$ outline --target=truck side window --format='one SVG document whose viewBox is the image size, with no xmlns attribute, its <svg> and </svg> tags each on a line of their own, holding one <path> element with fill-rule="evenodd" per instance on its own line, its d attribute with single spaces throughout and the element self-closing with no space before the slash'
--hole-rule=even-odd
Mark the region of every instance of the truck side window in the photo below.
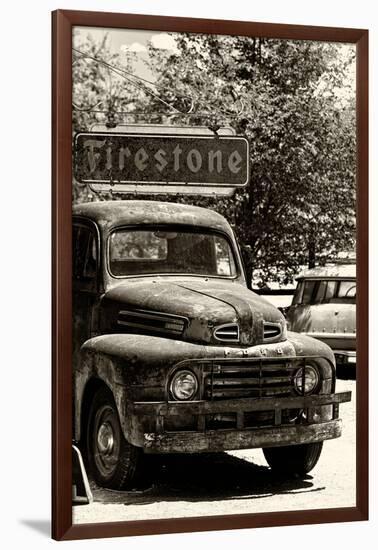
<svg viewBox="0 0 378 550">
<path fill-rule="evenodd" d="M 325 292 L 327 287 L 327 281 L 320 281 L 318 284 L 317 290 L 315 294 L 314 301 L 314 303 L 320 303 L 323 301 Z"/>
<path fill-rule="evenodd" d="M 327 286 L 323 300 L 324 302 L 328 302 L 331 301 L 334 296 L 336 288 L 336 281 L 328 281 Z"/>
<path fill-rule="evenodd" d="M 302 303 L 305 304 L 311 304 L 312 302 L 312 298 L 314 293 L 314 289 L 317 281 L 313 281 L 309 280 L 311 281 L 305 281 L 304 283 L 304 287 L 302 299 Z"/>
<path fill-rule="evenodd" d="M 73 273 L 74 281 L 82 283 L 80 287 L 87 290 L 94 290 L 96 280 L 97 268 L 97 249 L 95 235 L 88 227 L 78 225 L 73 227 L 73 242 L 72 246 L 73 258 Z"/>
<path fill-rule="evenodd" d="M 292 303 L 293 305 L 301 303 L 304 284 L 303 282 L 299 282 L 295 291 L 295 292 Z"/>
<path fill-rule="evenodd" d="M 333 298 L 335 291 L 336 281 L 329 281 L 325 280 L 323 281 L 319 281 L 314 301 L 314 303 L 327 303 Z"/>
<path fill-rule="evenodd" d="M 340 281 L 338 293 L 338 298 L 346 298 L 355 299 L 356 295 L 356 285 L 355 281 Z"/>
</svg>

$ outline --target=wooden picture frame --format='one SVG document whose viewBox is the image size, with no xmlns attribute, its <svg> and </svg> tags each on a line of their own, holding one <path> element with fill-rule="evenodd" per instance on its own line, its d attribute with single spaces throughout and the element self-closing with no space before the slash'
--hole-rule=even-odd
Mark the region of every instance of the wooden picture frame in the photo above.
<svg viewBox="0 0 378 550">
<path fill-rule="evenodd" d="M 53 307 L 52 316 L 52 537 L 57 540 L 231 529 L 333 522 L 359 521 L 368 519 L 368 283 L 368 45 L 368 30 L 229 21 L 59 10 L 52 13 L 52 156 L 53 160 L 52 179 L 52 255 L 53 259 L 52 276 Z M 72 85 L 72 30 L 73 26 L 84 26 L 148 30 L 204 33 L 288 39 L 354 43 L 357 48 L 357 275 L 359 291 L 357 305 L 357 350 L 359 361 L 357 378 L 356 507 L 204 517 L 72 525 L 71 487 L 72 371 L 71 243 L 72 199 L 71 193 L 72 177 L 72 107 L 71 103 Z"/>
</svg>

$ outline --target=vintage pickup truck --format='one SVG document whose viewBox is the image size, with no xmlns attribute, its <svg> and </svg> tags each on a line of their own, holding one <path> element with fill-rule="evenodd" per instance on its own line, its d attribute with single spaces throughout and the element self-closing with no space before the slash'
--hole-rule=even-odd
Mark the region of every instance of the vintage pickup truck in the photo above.
<svg viewBox="0 0 378 550">
<path fill-rule="evenodd" d="M 129 201 L 123 200 L 76 205 L 73 210 L 73 284 L 74 438 L 83 450 L 89 472 L 100 485 L 111 488 L 131 487 L 139 471 L 143 453 L 192 453 L 254 448 L 262 448 L 270 468 L 286 476 L 302 476 L 314 467 L 321 453 L 323 441 L 341 436 L 339 404 L 350 400 L 350 392 L 335 393 L 335 363 L 332 351 L 326 344 L 306 336 L 287 332 L 285 319 L 274 306 L 248 289 L 238 244 L 229 223 L 215 211 L 192 206 L 143 200 Z"/>
</svg>

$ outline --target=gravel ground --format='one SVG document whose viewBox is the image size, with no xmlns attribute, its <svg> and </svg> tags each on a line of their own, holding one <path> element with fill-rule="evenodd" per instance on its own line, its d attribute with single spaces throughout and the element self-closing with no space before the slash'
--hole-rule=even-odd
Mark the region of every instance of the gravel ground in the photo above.
<svg viewBox="0 0 378 550">
<path fill-rule="evenodd" d="M 355 380 L 338 380 L 337 391 L 352 390 L 352 402 L 340 405 L 340 415 L 343 420 L 343 434 L 341 438 L 325 442 L 318 465 L 305 479 L 284 481 L 275 477 L 268 467 L 260 449 L 203 455 L 159 457 L 153 457 L 151 464 L 151 483 L 146 489 L 137 491 L 111 491 L 92 486 L 95 501 L 90 505 L 74 506 L 73 511 L 73 523 L 85 523 L 216 515 L 281 511 L 355 506 Z"/>
</svg>

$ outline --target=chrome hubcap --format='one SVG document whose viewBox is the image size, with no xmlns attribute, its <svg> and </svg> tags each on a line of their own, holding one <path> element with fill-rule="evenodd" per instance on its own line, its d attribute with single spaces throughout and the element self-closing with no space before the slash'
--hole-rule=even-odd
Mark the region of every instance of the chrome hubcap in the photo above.
<svg viewBox="0 0 378 550">
<path fill-rule="evenodd" d="M 97 470 L 103 478 L 110 478 L 116 469 L 119 458 L 120 450 L 120 436 L 116 412 L 111 405 L 105 404 L 96 411 L 94 420 L 93 433 L 93 455 Z"/>
<path fill-rule="evenodd" d="M 114 435 L 113 430 L 111 424 L 107 422 L 103 422 L 100 426 L 98 431 L 97 440 L 98 449 L 101 454 L 107 455 L 111 454 L 114 448 Z"/>
</svg>

